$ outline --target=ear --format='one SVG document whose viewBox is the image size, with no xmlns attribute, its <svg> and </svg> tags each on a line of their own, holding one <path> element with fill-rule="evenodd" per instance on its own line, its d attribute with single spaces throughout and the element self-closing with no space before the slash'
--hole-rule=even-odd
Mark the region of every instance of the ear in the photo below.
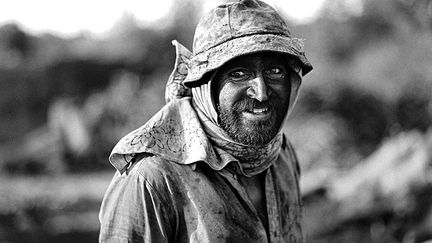
<svg viewBox="0 0 432 243">
<path fill-rule="evenodd" d="M 165 94 L 165 102 L 167 103 L 174 99 L 177 99 L 188 96 L 191 96 L 191 90 L 185 86 L 184 86 L 183 82 L 186 77 L 188 73 L 189 65 L 190 58 L 192 54 L 192 52 L 175 40 L 173 40 L 172 43 L 176 48 L 176 58 L 173 71 L 169 77 L 166 85 Z"/>
</svg>

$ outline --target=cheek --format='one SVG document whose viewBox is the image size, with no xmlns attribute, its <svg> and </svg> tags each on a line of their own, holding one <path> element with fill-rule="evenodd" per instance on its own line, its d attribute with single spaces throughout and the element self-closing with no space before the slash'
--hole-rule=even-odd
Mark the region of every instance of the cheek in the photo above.
<svg viewBox="0 0 432 243">
<path fill-rule="evenodd" d="M 230 107 L 237 101 L 242 99 L 246 93 L 242 88 L 237 87 L 231 83 L 227 83 L 222 87 L 218 96 L 218 102 L 220 106 L 229 107 Z"/>
<path fill-rule="evenodd" d="M 285 102 L 289 101 L 291 92 L 289 83 L 288 85 L 280 85 L 272 87 L 273 91 L 276 95 L 278 99 L 280 99 L 281 102 Z"/>
</svg>

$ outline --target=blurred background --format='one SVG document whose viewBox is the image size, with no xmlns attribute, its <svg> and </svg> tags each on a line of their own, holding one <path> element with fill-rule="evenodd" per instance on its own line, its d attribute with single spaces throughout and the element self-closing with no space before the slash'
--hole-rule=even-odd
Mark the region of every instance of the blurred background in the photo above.
<svg viewBox="0 0 432 243">
<path fill-rule="evenodd" d="M 17 1 L 2 4 L 0 13 L 0 242 L 97 242 L 99 223 L 97 217 L 102 197 L 114 172 L 107 158 L 115 143 L 125 134 L 144 123 L 164 105 L 164 86 L 174 64 L 175 52 L 170 40 L 176 39 L 190 49 L 195 25 L 202 14 L 223 1 L 172 0 L 144 1 L 75 1 L 66 3 L 55 1 L 42 0 L 33 2 Z M 298 104 L 285 129 L 296 149 L 301 162 L 306 242 L 423 242 L 432 239 L 432 67 L 432 2 L 428 0 L 329 0 L 275 1 L 269 2 L 285 16 L 293 34 L 306 39 L 306 54 L 314 66 L 314 71 L 305 77 Z"/>
</svg>

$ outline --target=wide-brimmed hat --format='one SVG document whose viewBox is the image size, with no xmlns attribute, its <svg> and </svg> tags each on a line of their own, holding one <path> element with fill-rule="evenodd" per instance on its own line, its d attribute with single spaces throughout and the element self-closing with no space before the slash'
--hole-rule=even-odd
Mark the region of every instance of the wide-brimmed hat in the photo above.
<svg viewBox="0 0 432 243">
<path fill-rule="evenodd" d="M 237 2 L 220 5 L 201 18 L 196 28 L 193 44 L 193 53 L 190 60 L 188 74 L 183 84 L 190 87 L 200 84 L 200 79 L 207 73 L 220 67 L 228 61 L 239 56 L 256 52 L 265 51 L 271 51 L 288 54 L 297 58 L 302 70 L 302 75 L 306 74 L 312 70 L 312 66 L 306 57 L 303 49 L 304 43 L 304 39 L 293 38 L 285 22 L 279 14 L 270 5 L 258 0 L 241 0 Z"/>
</svg>

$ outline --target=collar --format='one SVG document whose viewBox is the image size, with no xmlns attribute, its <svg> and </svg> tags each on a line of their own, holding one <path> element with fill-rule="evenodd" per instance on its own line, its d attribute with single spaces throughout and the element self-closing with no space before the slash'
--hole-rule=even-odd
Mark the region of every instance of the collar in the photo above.
<svg viewBox="0 0 432 243">
<path fill-rule="evenodd" d="M 232 162 L 238 162 L 238 160 L 226 152 L 221 156 L 216 152 L 202 127 L 196 112 L 192 106 L 190 97 L 186 97 L 181 99 L 174 99 L 167 104 L 144 125 L 128 134 L 117 143 L 110 155 L 109 159 L 112 165 L 121 173 L 123 173 L 136 155 L 145 153 L 145 154 L 158 156 L 166 160 L 181 164 L 192 164 L 201 161 L 207 164 L 214 170 L 221 170 L 228 164 Z"/>
</svg>

